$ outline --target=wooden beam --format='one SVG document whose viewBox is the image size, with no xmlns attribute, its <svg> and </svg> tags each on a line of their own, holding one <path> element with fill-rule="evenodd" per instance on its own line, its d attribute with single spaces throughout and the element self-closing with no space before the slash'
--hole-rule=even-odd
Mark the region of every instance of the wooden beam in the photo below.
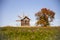
<svg viewBox="0 0 60 40">
<path fill-rule="evenodd" d="M 22 20 L 16 20 L 16 22 L 20 22 Z"/>
</svg>

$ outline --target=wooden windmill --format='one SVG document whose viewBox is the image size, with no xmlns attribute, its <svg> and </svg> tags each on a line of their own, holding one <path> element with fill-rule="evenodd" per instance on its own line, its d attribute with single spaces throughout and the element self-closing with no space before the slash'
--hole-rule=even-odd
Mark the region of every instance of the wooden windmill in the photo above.
<svg viewBox="0 0 60 40">
<path fill-rule="evenodd" d="M 16 20 L 17 22 L 21 22 L 21 26 L 30 26 L 30 20 L 27 16 L 23 15 L 23 17 L 19 16 L 17 16 L 21 19 L 20 20 Z"/>
</svg>

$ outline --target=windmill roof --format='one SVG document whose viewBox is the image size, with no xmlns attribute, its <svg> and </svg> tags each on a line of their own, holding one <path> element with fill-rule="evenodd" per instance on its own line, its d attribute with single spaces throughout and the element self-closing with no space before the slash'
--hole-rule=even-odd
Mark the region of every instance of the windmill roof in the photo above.
<svg viewBox="0 0 60 40">
<path fill-rule="evenodd" d="M 26 15 L 22 20 L 21 18 L 21 21 L 25 19 L 26 18 L 30 20 L 30 17 L 29 19 Z"/>
</svg>

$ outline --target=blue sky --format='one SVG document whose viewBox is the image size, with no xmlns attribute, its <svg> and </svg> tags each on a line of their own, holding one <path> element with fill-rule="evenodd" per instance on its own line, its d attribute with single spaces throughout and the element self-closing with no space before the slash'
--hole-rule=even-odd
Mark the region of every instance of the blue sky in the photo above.
<svg viewBox="0 0 60 40">
<path fill-rule="evenodd" d="M 0 26 L 12 25 L 13 26 L 20 25 L 18 24 L 20 23 L 15 21 L 19 19 L 18 16 L 18 15 L 22 16 L 24 12 L 24 15 L 27 15 L 31 20 L 30 25 L 31 23 L 31 26 L 35 25 L 36 20 L 35 13 L 41 10 L 41 8 L 47 8 L 52 10 L 56 13 L 54 21 L 50 24 L 56 26 L 60 26 L 60 0 L 0 0 Z"/>
</svg>

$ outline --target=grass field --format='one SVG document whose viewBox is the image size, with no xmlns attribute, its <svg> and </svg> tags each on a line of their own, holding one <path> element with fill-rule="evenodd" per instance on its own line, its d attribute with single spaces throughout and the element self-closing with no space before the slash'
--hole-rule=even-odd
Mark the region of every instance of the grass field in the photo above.
<svg viewBox="0 0 60 40">
<path fill-rule="evenodd" d="M 7 26 L 9 27 L 0 27 L 0 40 L 60 40 L 60 27 L 11 27 Z"/>
</svg>

